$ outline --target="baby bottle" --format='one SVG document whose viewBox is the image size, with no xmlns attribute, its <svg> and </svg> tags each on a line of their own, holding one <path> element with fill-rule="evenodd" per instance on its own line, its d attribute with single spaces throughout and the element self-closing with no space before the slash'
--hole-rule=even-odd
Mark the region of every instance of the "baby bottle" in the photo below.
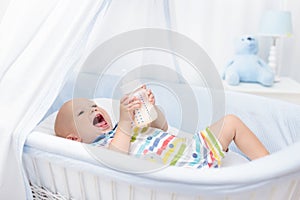
<svg viewBox="0 0 300 200">
<path fill-rule="evenodd" d="M 146 126 L 157 118 L 157 113 L 154 106 L 150 103 L 148 98 L 147 91 L 147 90 L 141 87 L 142 84 L 138 81 L 133 81 L 131 82 L 126 84 L 121 87 L 124 94 L 129 94 L 131 98 L 132 97 L 134 96 L 138 98 L 141 102 L 142 103 L 140 108 L 135 110 L 134 119 L 133 119 L 136 126 L 141 127 Z"/>
</svg>

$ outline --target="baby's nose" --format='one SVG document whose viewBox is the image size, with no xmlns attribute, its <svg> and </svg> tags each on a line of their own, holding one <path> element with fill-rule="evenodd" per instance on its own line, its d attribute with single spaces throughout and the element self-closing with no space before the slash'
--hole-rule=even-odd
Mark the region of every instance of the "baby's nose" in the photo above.
<svg viewBox="0 0 300 200">
<path fill-rule="evenodd" d="M 97 107 L 93 107 L 92 110 L 92 112 L 97 111 L 98 111 L 98 108 Z"/>
</svg>

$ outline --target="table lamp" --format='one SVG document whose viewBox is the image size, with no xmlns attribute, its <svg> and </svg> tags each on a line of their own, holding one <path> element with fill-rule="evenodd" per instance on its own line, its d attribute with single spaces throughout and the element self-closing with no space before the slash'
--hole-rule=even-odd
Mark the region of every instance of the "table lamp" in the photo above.
<svg viewBox="0 0 300 200">
<path fill-rule="evenodd" d="M 261 19 L 259 31 L 259 35 L 265 36 L 272 37 L 272 46 L 271 44 L 268 60 L 268 64 L 271 68 L 273 71 L 275 75 L 275 82 L 281 81 L 280 80 L 277 67 L 277 58 L 276 60 L 277 54 L 277 40 L 281 37 L 285 36 L 289 36 L 292 34 L 292 30 L 291 13 L 288 11 L 272 10 L 268 10 L 270 11 L 267 11 L 263 14 Z"/>
</svg>

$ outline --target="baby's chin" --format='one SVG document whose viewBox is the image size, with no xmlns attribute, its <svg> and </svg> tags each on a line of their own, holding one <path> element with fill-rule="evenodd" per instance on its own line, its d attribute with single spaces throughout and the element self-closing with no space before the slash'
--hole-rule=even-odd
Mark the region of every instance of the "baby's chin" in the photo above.
<svg viewBox="0 0 300 200">
<path fill-rule="evenodd" d="M 96 130 L 97 134 L 98 135 L 103 134 L 108 132 L 112 130 L 113 129 L 111 125 L 108 124 L 107 126 L 103 127 L 96 127 L 97 131 Z"/>
</svg>

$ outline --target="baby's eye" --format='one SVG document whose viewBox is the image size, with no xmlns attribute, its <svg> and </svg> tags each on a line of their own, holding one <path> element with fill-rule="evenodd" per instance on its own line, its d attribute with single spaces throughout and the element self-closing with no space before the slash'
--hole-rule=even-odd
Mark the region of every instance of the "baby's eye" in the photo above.
<svg viewBox="0 0 300 200">
<path fill-rule="evenodd" d="M 91 106 L 93 107 L 97 107 L 97 105 L 95 104 L 93 105 Z"/>
<path fill-rule="evenodd" d="M 84 113 L 84 111 L 80 111 L 78 114 L 78 116 L 79 116 Z"/>
</svg>

